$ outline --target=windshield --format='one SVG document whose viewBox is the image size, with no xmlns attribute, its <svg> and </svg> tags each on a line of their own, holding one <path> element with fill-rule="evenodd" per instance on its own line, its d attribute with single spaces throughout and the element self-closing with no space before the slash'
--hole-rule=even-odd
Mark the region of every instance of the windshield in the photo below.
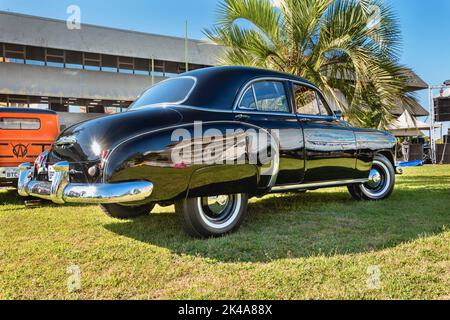
<svg viewBox="0 0 450 320">
<path fill-rule="evenodd" d="M 150 105 L 165 103 L 180 103 L 184 101 L 188 96 L 192 90 L 196 82 L 194 78 L 188 77 L 181 77 L 166 80 L 155 85 L 146 91 L 130 106 L 129 110 L 134 110 Z"/>
</svg>

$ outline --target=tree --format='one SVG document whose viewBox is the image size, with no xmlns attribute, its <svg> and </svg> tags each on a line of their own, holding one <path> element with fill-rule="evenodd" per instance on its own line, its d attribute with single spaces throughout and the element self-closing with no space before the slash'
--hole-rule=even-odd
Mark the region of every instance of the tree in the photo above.
<svg viewBox="0 0 450 320">
<path fill-rule="evenodd" d="M 392 120 L 390 110 L 398 104 L 400 99 L 411 99 L 406 93 L 405 68 L 398 63 L 398 56 L 400 48 L 400 35 L 398 20 L 392 10 L 381 1 L 375 0 L 225 0 L 219 5 L 217 23 L 210 29 L 204 30 L 207 37 L 215 43 L 227 48 L 220 62 L 226 65 L 243 65 L 271 69 L 298 75 L 316 84 L 348 117 L 351 122 L 358 125 L 383 128 Z M 345 96 L 346 104 L 339 98 L 339 91 Z"/>
</svg>

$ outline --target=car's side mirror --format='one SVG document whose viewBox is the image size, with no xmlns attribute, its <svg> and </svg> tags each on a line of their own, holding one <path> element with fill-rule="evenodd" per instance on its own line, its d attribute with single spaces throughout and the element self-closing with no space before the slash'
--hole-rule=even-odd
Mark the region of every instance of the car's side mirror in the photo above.
<svg viewBox="0 0 450 320">
<path fill-rule="evenodd" d="M 340 110 L 336 110 L 338 111 L 334 111 L 334 117 L 337 121 L 341 121 L 342 119 L 342 111 Z"/>
</svg>

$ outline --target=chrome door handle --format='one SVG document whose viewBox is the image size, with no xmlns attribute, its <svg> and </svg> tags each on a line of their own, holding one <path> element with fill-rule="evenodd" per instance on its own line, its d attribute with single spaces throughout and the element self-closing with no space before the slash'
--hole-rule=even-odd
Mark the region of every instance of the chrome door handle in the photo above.
<svg viewBox="0 0 450 320">
<path fill-rule="evenodd" d="M 238 114 L 235 116 L 235 120 L 241 121 L 245 121 L 249 119 L 251 117 L 248 115 L 242 114 Z"/>
</svg>

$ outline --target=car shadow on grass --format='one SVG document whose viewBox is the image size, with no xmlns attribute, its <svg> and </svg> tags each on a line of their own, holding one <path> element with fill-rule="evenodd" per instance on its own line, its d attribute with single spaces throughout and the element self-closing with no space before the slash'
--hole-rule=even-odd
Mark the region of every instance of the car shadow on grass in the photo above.
<svg viewBox="0 0 450 320">
<path fill-rule="evenodd" d="M 179 255 L 199 256 L 225 262 L 265 262 L 279 259 L 327 255 L 360 253 L 380 250 L 398 245 L 421 237 L 441 233 L 449 223 L 450 202 L 447 189 L 437 187 L 442 177 L 434 181 L 436 188 L 428 181 L 427 187 L 396 191 L 390 200 L 375 202 L 360 202 L 352 200 L 346 191 L 342 188 L 327 192 L 319 191 L 302 194 L 294 194 L 274 195 L 252 201 L 249 206 L 249 214 L 244 224 L 238 232 L 221 238 L 201 240 L 189 238 L 180 228 L 175 214 L 167 213 L 158 213 L 132 221 L 128 221 L 106 224 L 105 228 L 119 235 L 124 236 L 149 244 L 166 248 Z"/>
</svg>

